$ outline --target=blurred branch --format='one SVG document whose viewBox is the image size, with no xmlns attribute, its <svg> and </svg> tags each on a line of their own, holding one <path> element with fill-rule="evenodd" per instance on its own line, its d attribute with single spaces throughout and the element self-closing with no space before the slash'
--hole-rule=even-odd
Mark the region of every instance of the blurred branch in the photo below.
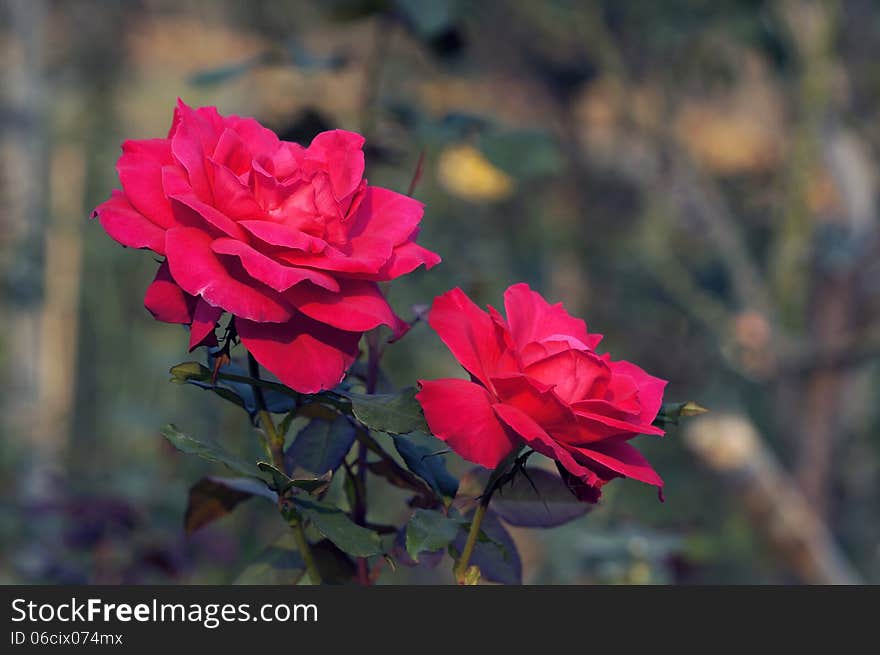
<svg viewBox="0 0 880 655">
<path fill-rule="evenodd" d="M 769 297 L 767 286 L 746 245 L 739 227 L 743 222 L 734 215 L 714 181 L 707 175 L 703 175 L 677 146 L 671 144 L 673 138 L 667 135 L 667 150 L 670 160 L 668 176 L 653 181 L 654 192 L 664 194 L 663 189 L 680 215 L 693 214 L 706 229 L 706 236 L 715 246 L 715 251 L 728 272 L 739 309 L 754 308 L 772 321 L 775 312 Z"/>
<path fill-rule="evenodd" d="M 784 471 L 752 423 L 744 417 L 736 415 L 714 415 L 691 420 L 684 433 L 685 443 L 702 462 L 725 481 L 742 501 L 750 519 L 756 528 L 766 539 L 780 558 L 802 582 L 809 584 L 860 584 L 861 578 L 839 549 L 826 525 L 812 508 L 794 481 Z"/>
<path fill-rule="evenodd" d="M 364 76 L 361 94 L 361 132 L 368 140 L 374 135 L 378 120 L 378 113 L 380 102 L 380 91 L 382 74 L 388 55 L 396 24 L 394 20 L 385 14 L 380 14 L 376 20 L 375 25 L 374 42 L 369 56 L 365 64 Z"/>
<path fill-rule="evenodd" d="M 733 323 L 733 315 L 726 305 L 714 295 L 703 290 L 696 282 L 693 275 L 678 258 L 665 226 L 668 221 L 666 203 L 652 202 L 646 211 L 638 236 L 641 249 L 645 258 L 646 268 L 654 272 L 654 279 L 689 316 L 695 322 L 702 325 L 706 330 L 720 341 L 725 341 L 724 337 L 730 330 L 729 326 Z M 729 360 L 728 362 L 734 369 L 739 370 L 737 363 Z M 723 344 L 719 343 L 720 349 L 724 352 Z"/>
<path fill-rule="evenodd" d="M 821 127 L 830 104 L 832 67 L 831 56 L 834 21 L 833 3 L 813 0 L 789 0 L 779 5 L 779 13 L 789 32 L 799 63 L 799 72 L 792 108 L 795 113 L 794 138 L 787 160 L 783 213 L 771 248 L 770 273 L 775 295 L 787 324 L 796 323 L 801 316 L 806 300 L 806 270 L 808 266 L 808 252 L 813 231 L 812 214 L 808 205 L 807 194 L 821 161 Z"/>
<path fill-rule="evenodd" d="M 805 343 L 789 352 L 780 365 L 776 375 L 780 377 L 797 377 L 821 369 L 837 371 L 861 365 L 880 358 L 880 329 L 866 334 L 854 335 L 837 343 L 825 346 L 819 344 Z"/>
</svg>

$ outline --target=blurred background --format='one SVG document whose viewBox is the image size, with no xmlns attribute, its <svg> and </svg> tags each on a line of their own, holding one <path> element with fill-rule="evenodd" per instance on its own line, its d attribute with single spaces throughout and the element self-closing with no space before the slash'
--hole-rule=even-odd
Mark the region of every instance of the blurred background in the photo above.
<svg viewBox="0 0 880 655">
<path fill-rule="evenodd" d="M 307 142 L 318 131 L 339 126 L 367 135 L 369 182 L 406 192 L 423 152 L 425 169 L 414 196 L 428 204 L 420 242 L 443 256 L 442 266 L 395 282 L 390 300 L 403 315 L 457 284 L 478 302 L 499 305 L 506 285 L 524 280 L 604 334 L 603 348 L 669 380 L 668 400 L 695 400 L 713 411 L 659 438 L 636 441 L 667 482 L 664 505 L 646 484 L 617 480 L 591 515 L 547 531 L 514 530 L 526 583 L 880 583 L 880 417 L 877 410 L 880 295 L 878 176 L 880 149 L 880 10 L 872 0 L 729 0 L 481 2 L 474 0 L 337 0 L 284 2 L 217 0 L 2 0 L 0 127 L 0 317 L 0 496 L 0 583 L 228 583 L 281 529 L 269 504 L 245 503 L 231 516 L 186 537 L 182 524 L 188 488 L 210 468 L 175 452 L 158 434 L 167 421 L 242 452 L 257 452 L 257 440 L 244 412 L 196 388 L 168 385 L 168 367 L 191 357 L 180 327 L 154 322 L 141 303 L 156 266 L 151 254 L 119 248 L 87 215 L 118 186 L 114 165 L 123 139 L 165 136 L 176 99 L 255 117 L 286 139 Z M 387 352 L 387 375 L 399 387 L 423 378 L 462 374 L 439 340 L 422 324 Z M 450 581 L 448 561 L 436 569 L 384 571 L 382 583 Z M 371 505 L 383 519 L 403 521 L 409 511 L 398 495 L 383 502 L 378 484 Z M 452 454 L 448 465 L 461 474 L 468 467 Z"/>
</svg>

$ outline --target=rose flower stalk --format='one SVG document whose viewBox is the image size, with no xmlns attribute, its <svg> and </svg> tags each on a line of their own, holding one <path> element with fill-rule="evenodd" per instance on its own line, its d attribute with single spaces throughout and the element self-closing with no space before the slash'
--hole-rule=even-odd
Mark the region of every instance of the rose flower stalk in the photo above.
<svg viewBox="0 0 880 655">
<path fill-rule="evenodd" d="M 651 424 L 660 411 L 665 381 L 650 375 L 636 365 L 594 352 L 602 336 L 588 333 L 584 321 L 570 316 L 560 304 L 552 305 L 525 284 L 512 285 L 503 296 L 507 318 L 490 306 L 487 314 L 457 288 L 435 299 L 428 321 L 472 379 L 421 380 L 418 397 L 431 431 L 466 460 L 494 469 L 512 452 L 525 445 L 555 461 L 565 482 L 581 501 L 597 502 L 603 485 L 615 477 L 627 477 L 658 486 L 662 492 L 663 480 L 628 440 L 640 434 L 663 435 L 663 430 Z"/>
<path fill-rule="evenodd" d="M 234 328 L 250 354 L 289 387 L 305 394 L 336 387 L 358 354 L 360 335 L 384 323 L 400 336 L 408 327 L 392 310 L 376 284 L 408 273 L 423 264 L 429 269 L 441 259 L 415 243 L 423 210 L 420 202 L 389 190 L 368 185 L 364 177 L 363 136 L 337 129 L 319 134 L 308 147 L 284 141 L 252 119 L 220 115 L 214 107 L 192 108 L 179 100 L 167 138 L 124 142 L 117 167 L 122 187 L 93 212 L 109 235 L 124 246 L 148 249 L 165 258 L 146 293 L 145 306 L 160 321 L 190 325 L 190 348 L 216 344 L 214 329 L 224 311 L 234 316 Z"/>
</svg>

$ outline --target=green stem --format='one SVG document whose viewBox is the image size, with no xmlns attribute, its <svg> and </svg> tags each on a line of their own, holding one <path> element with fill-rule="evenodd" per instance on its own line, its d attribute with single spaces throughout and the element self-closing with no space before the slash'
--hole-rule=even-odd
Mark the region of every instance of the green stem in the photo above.
<svg viewBox="0 0 880 655">
<path fill-rule="evenodd" d="M 284 438 L 278 432 L 274 424 L 268 411 L 264 409 L 259 411 L 259 416 L 260 422 L 266 434 L 266 439 L 268 447 L 274 466 L 280 471 L 285 472 L 284 451 Z"/>
<path fill-rule="evenodd" d="M 319 585 L 323 582 L 315 561 L 302 524 L 299 520 L 292 520 L 290 525 L 294 532 L 294 537 L 299 551 L 306 567 L 307 572 L 313 585 Z"/>
<path fill-rule="evenodd" d="M 357 503 L 353 513 L 353 519 L 355 523 L 362 526 L 366 525 L 367 511 L 367 498 L 366 483 L 368 446 L 363 441 L 359 441 L 357 457 L 357 473 L 356 487 L 358 491 Z M 379 345 L 377 330 L 373 330 L 365 335 L 368 346 L 368 355 L 366 385 L 366 394 L 375 394 L 379 373 L 379 368 L 382 351 Z M 364 586 L 369 586 L 371 582 L 368 560 L 362 557 L 357 559 L 358 577 L 359 583 Z"/>
<path fill-rule="evenodd" d="M 266 440 L 275 466 L 280 471 L 285 472 L 284 451 L 284 436 L 280 434 L 276 428 L 269 412 L 266 408 L 265 400 L 261 388 L 257 385 L 253 385 L 260 423 L 266 434 Z M 289 523 L 294 532 L 294 537 L 312 584 L 319 585 L 322 581 L 301 521 L 293 518 Z M 249 352 L 248 357 L 250 375 L 256 382 L 260 380 L 259 364 Z"/>
<path fill-rule="evenodd" d="M 465 576 L 468 566 L 479 536 L 482 522 L 486 512 L 491 496 L 491 491 L 487 490 L 483 497 L 474 514 L 464 548 L 453 570 L 456 581 L 460 584 L 464 584 Z"/>
<path fill-rule="evenodd" d="M 285 472 L 284 455 L 284 437 L 278 433 L 270 414 L 267 409 L 262 389 L 259 384 L 252 384 L 260 423 L 265 433 L 268 449 L 275 467 L 280 471 Z M 248 363 L 250 376 L 256 382 L 261 382 L 259 364 L 252 354 L 248 353 Z"/>
</svg>

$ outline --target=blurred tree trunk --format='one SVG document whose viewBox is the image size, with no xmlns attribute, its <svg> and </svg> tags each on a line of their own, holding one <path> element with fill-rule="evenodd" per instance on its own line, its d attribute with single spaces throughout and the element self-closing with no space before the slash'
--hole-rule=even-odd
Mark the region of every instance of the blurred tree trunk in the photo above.
<svg viewBox="0 0 880 655">
<path fill-rule="evenodd" d="M 40 356 L 38 401 L 39 411 L 38 433 L 52 436 L 52 447 L 62 456 L 71 440 L 74 405 L 79 326 L 82 244 L 81 227 L 85 213 L 84 196 L 85 158 L 81 147 L 74 145 L 59 145 L 52 154 L 50 170 L 51 214 L 45 240 L 44 298 L 40 334 L 41 351 Z"/>
<path fill-rule="evenodd" d="M 40 311 L 43 276 L 47 157 L 46 151 L 47 95 L 44 70 L 44 54 L 46 50 L 46 3 L 42 0 L 12 0 L 7 4 L 9 53 L 6 59 L 5 99 L 11 119 L 4 137 L 4 169 L 6 177 L 4 241 L 2 251 L 4 276 L 7 286 L 4 298 L 6 348 L 4 416 L 13 439 L 25 442 L 32 448 L 37 466 L 36 474 L 25 478 L 39 488 L 48 482 L 47 473 L 57 466 L 59 445 L 56 432 L 41 425 L 38 400 L 40 383 Z"/>
</svg>

